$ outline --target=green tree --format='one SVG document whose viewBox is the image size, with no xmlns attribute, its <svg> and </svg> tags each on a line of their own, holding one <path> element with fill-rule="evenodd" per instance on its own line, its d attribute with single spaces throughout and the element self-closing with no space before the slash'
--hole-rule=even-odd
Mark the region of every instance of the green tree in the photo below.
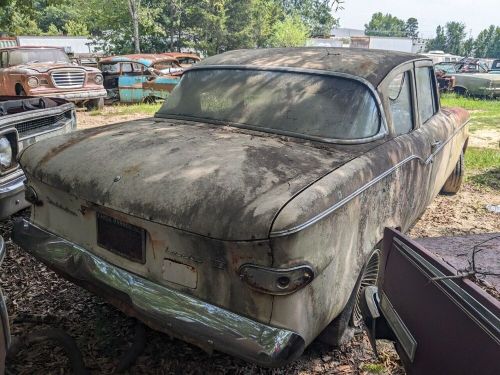
<svg viewBox="0 0 500 375">
<path fill-rule="evenodd" d="M 406 21 L 405 26 L 405 36 L 411 38 L 415 39 L 418 38 L 419 31 L 418 20 L 415 18 L 411 17 Z"/>
<path fill-rule="evenodd" d="M 446 52 L 457 55 L 464 55 L 464 44 L 466 36 L 465 28 L 466 28 L 465 24 L 460 22 L 448 22 L 446 25 Z"/>
<path fill-rule="evenodd" d="M 66 34 L 70 36 L 88 36 L 89 34 L 88 30 L 85 24 L 77 21 L 69 20 L 64 26 L 63 28 Z"/>
<path fill-rule="evenodd" d="M 54 24 L 50 24 L 46 32 L 44 32 L 44 35 L 53 36 L 61 35 L 62 34 L 60 30 Z"/>
<path fill-rule="evenodd" d="M 365 25 L 365 35 L 376 36 L 402 37 L 406 34 L 405 30 L 406 26 L 406 22 L 390 14 L 385 14 L 378 12 L 373 14 L 371 19 L 369 23 Z"/>
<path fill-rule="evenodd" d="M 446 39 L 445 30 L 442 26 L 438 25 L 436 29 L 436 37 L 428 41 L 427 46 L 428 47 L 426 47 L 428 51 L 434 50 L 438 50 L 445 51 L 446 49 Z"/>
<path fill-rule="evenodd" d="M 293 47 L 304 46 L 308 36 L 308 29 L 299 16 L 295 15 L 296 16 L 288 16 L 282 21 L 277 22 L 274 28 L 271 38 L 270 42 L 270 46 L 275 47 Z"/>
<path fill-rule="evenodd" d="M 474 53 L 475 43 L 474 39 L 471 37 L 464 42 L 463 47 L 463 52 L 464 56 L 473 56 Z"/>
</svg>

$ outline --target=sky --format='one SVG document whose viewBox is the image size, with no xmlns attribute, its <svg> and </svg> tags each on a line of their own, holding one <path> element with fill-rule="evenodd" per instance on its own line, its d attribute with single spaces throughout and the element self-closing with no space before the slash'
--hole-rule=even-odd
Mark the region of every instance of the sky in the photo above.
<svg viewBox="0 0 500 375">
<path fill-rule="evenodd" d="M 450 21 L 459 21 L 465 23 L 467 34 L 471 33 L 474 38 L 479 32 L 492 24 L 500 26 L 500 0 L 344 0 L 344 10 L 340 10 L 335 13 L 335 17 L 340 18 L 340 27 L 364 29 L 364 24 L 369 22 L 373 13 L 379 12 L 388 13 L 405 20 L 411 17 L 417 18 L 419 25 L 420 36 L 426 38 L 434 38 L 436 27 Z"/>
</svg>

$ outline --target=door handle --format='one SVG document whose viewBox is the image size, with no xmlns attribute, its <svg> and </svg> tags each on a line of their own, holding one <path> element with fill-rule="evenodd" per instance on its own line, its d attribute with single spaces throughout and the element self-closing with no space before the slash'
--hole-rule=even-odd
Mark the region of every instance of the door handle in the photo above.
<svg viewBox="0 0 500 375">
<path fill-rule="evenodd" d="M 431 152 L 433 153 L 441 146 L 442 142 L 438 140 L 436 140 L 431 143 Z"/>
</svg>

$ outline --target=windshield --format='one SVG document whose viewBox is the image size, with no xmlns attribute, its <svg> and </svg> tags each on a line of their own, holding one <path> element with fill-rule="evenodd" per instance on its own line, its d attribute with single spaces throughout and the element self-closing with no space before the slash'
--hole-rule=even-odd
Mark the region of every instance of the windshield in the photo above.
<svg viewBox="0 0 500 375">
<path fill-rule="evenodd" d="M 307 137 L 349 140 L 372 137 L 378 133 L 380 124 L 379 113 L 374 99 L 367 87 L 357 81 L 339 77 L 300 73 L 268 71 L 226 69 L 192 70 L 186 73 L 158 113 L 159 117 L 173 116 L 212 120 L 263 129 L 277 133 L 303 135 Z"/>
<path fill-rule="evenodd" d="M 46 49 L 39 48 L 35 49 L 25 49 L 15 50 L 10 52 L 9 61 L 9 65 L 13 66 L 23 64 L 29 63 L 46 62 L 57 62 L 70 63 L 69 59 L 65 52 L 59 49 Z"/>
</svg>

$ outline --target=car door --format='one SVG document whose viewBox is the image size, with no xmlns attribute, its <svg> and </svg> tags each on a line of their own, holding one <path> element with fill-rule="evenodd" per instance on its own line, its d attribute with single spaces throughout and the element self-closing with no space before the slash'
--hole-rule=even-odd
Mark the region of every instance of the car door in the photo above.
<svg viewBox="0 0 500 375">
<path fill-rule="evenodd" d="M 386 228 L 384 235 L 380 284 L 378 288 L 367 289 L 364 294 L 366 302 L 362 309 L 372 342 L 374 337 L 393 340 L 408 374 L 492 374 L 500 374 L 500 362 L 498 358 L 500 351 L 500 302 L 488 294 L 470 280 L 450 277 L 457 273 L 454 269 L 418 244 L 396 230 Z"/>
<path fill-rule="evenodd" d="M 427 192 L 433 166 L 426 162 L 431 152 L 428 131 L 420 126 L 419 120 L 413 61 L 397 68 L 389 74 L 382 84 L 380 90 L 382 91 L 391 132 L 393 137 L 388 151 L 392 160 L 400 165 L 397 171 L 399 175 L 397 179 L 398 187 L 398 213 L 394 213 L 400 217 L 396 221 L 405 232 L 423 212 L 428 204 Z"/>
<path fill-rule="evenodd" d="M 415 62 L 415 84 L 419 127 L 426 138 L 428 143 L 426 147 L 427 151 L 425 162 L 430 165 L 431 171 L 429 177 L 427 193 L 427 203 L 430 203 L 438 193 L 455 166 L 458 160 L 462 145 L 457 133 L 461 128 L 463 124 L 459 124 L 449 111 L 440 108 L 438 89 L 434 71 L 431 63 L 426 61 Z"/>
<path fill-rule="evenodd" d="M 142 70 L 142 65 L 135 63 L 128 62 L 126 63 L 122 63 L 121 68 L 121 74 L 118 80 L 120 101 L 123 102 L 135 103 L 139 103 L 143 101 L 146 96 L 144 91 L 143 84 L 147 79 Z"/>
<path fill-rule="evenodd" d="M 8 67 L 8 52 L 6 51 L 0 51 L 0 95 L 8 95 L 8 85 L 7 85 L 5 69 Z"/>
</svg>

